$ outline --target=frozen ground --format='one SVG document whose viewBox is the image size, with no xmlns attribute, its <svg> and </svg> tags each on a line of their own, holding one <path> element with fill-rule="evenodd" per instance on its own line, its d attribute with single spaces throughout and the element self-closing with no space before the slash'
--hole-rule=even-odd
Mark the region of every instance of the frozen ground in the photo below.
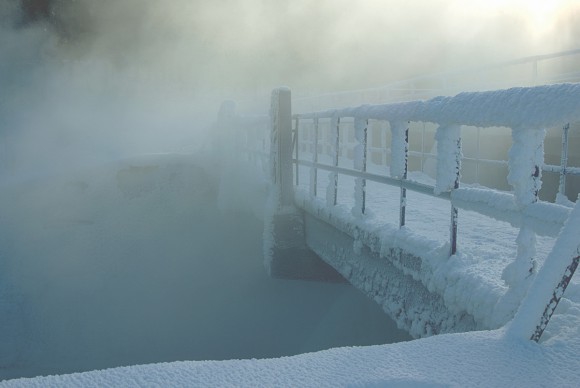
<svg viewBox="0 0 580 388">
<path fill-rule="evenodd" d="M 525 340 L 515 340 L 504 337 L 502 331 L 491 331 L 444 335 L 390 345 L 349 348 L 341 348 L 277 359 L 185 362 L 137 366 L 71 375 L 8 381 L 1 385 L 6 387 L 61 386 L 121 386 L 130 387 L 153 386 L 202 386 L 206 387 L 229 386 L 271 386 L 334 387 L 344 386 L 391 387 L 575 387 L 580 379 L 580 344 L 578 334 L 564 341 L 541 345 Z"/>
</svg>

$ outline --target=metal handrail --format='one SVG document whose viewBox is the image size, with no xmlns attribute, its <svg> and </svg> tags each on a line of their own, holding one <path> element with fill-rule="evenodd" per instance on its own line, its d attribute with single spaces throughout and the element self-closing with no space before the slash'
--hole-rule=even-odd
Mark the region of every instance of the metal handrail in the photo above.
<svg viewBox="0 0 580 388">
<path fill-rule="evenodd" d="M 293 163 L 307 167 L 315 168 L 356 178 L 360 178 L 379 183 L 390 185 L 396 187 L 403 187 L 406 189 L 419 193 L 428 195 L 437 198 L 450 199 L 450 192 L 443 192 L 435 195 L 433 186 L 413 181 L 402 179 L 393 178 L 385 175 L 381 175 L 372 173 L 359 171 L 342 167 L 333 166 L 320 163 L 315 163 L 310 161 L 293 159 Z"/>
</svg>

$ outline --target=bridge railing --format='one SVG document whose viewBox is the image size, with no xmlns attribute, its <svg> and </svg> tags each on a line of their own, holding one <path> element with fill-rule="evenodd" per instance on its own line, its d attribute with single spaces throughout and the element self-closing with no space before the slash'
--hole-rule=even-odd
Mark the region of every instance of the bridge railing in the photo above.
<svg viewBox="0 0 580 388">
<path fill-rule="evenodd" d="M 549 122 L 542 122 L 544 115 L 529 113 L 534 93 L 550 92 L 565 99 L 566 89 L 576 89 L 577 86 L 555 86 L 551 87 L 523 88 L 497 92 L 471 93 L 453 98 L 436 99 L 428 101 L 348 108 L 293 115 L 295 138 L 304 133 L 310 138 L 303 142 L 299 138 L 294 142 L 301 146 L 294 147 L 295 178 L 299 179 L 298 166 L 311 167 L 310 193 L 315 196 L 318 190 L 317 183 L 317 170 L 324 170 L 335 174 L 327 199 L 330 205 L 336 205 L 336 194 L 339 175 L 347 175 L 357 178 L 355 188 L 355 202 L 361 213 L 365 213 L 366 195 L 365 187 L 367 180 L 401 187 L 399 226 L 405 225 L 406 189 L 451 200 L 450 254 L 454 254 L 456 249 L 456 227 L 457 205 L 470 208 L 491 216 L 502 213 L 501 218 L 520 227 L 522 215 L 530 205 L 559 208 L 557 212 L 565 220 L 566 209 L 539 201 L 538 194 L 541 184 L 541 171 L 557 172 L 560 176 L 560 193 L 564 192 L 567 175 L 578 175 L 580 169 L 567 167 L 568 118 L 564 111 L 559 119 L 555 117 Z M 490 192 L 476 189 L 459 190 L 461 162 L 470 159 L 462 157 L 461 146 L 462 125 L 483 129 L 487 127 L 506 127 L 511 130 L 512 144 L 508 161 L 479 159 L 483 163 L 508 165 L 510 171 L 508 179 L 515 194 L 493 193 L 500 203 L 512 203 L 510 209 L 497 209 L 489 198 Z M 436 158 L 436 185 L 431 186 L 407 180 L 409 156 L 409 125 L 413 122 L 425 122 L 438 124 L 435 134 L 438 153 L 421 156 Z M 373 148 L 369 146 L 369 121 L 387 122 L 391 133 L 391 163 L 390 176 L 375 174 L 366 171 Z M 563 130 L 563 151 L 560 166 L 545 165 L 543 158 L 544 127 L 561 126 Z M 341 145 L 341 123 L 347 120 L 353 121 L 355 143 L 351 153 L 347 153 Z M 485 104 L 494 108 L 489 114 L 497 117 L 484 120 L 475 117 L 478 104 Z M 526 97 L 527 101 L 520 101 L 519 111 L 505 112 L 510 109 L 505 100 Z M 349 155 L 354 163 L 352 170 L 338 165 L 339 156 Z M 323 120 L 330 131 L 325 140 L 325 146 L 320 144 L 320 127 Z M 333 162 L 329 164 L 319 163 L 322 153 L 332 157 Z M 557 111 L 561 108 L 546 106 L 536 107 L 542 112 Z M 555 234 L 538 227 L 531 227 L 541 234 Z M 455 117 L 449 118 L 449 111 L 439 108 L 446 104 Z M 299 154 L 309 148 L 308 157 L 304 158 Z M 310 126 L 309 130 L 300 132 L 300 127 Z M 539 219 L 529 224 L 542 225 Z M 517 115 L 528 115 L 529 119 L 522 118 Z"/>
<path fill-rule="evenodd" d="M 318 169 L 338 174 L 327 197 L 332 206 L 336 204 L 336 183 L 340 174 L 360 178 L 357 184 L 358 198 L 356 202 L 363 215 L 366 199 L 365 184 L 367 180 L 401 187 L 402 196 L 406 189 L 451 200 L 453 191 L 453 202 L 474 202 L 477 189 L 470 189 L 469 196 L 472 200 L 465 199 L 467 191 L 459 189 L 462 162 L 476 161 L 483 164 L 508 166 L 510 171 L 508 177 L 513 193 L 495 193 L 499 196 L 512 196 L 513 213 L 521 212 L 528 205 L 538 203 L 549 206 L 538 198 L 541 181 L 541 171 L 559 174 L 559 193 L 564 194 L 567 175 L 580 176 L 580 168 L 568 166 L 568 141 L 570 122 L 578 122 L 573 101 L 579 85 L 559 85 L 522 88 L 490 92 L 466 93 L 453 97 L 442 97 L 431 100 L 337 109 L 292 115 L 292 148 L 295 183 L 300 179 L 299 166 L 309 167 L 316 177 Z M 247 153 L 247 158 L 259 164 L 265 172 L 272 152 L 272 133 L 268 129 L 272 124 L 272 118 L 267 116 L 238 117 L 238 126 L 246 130 L 234 133 L 235 143 Z M 495 160 L 478 157 L 465 157 L 462 152 L 461 136 L 466 128 L 476 128 L 478 132 L 502 126 L 511 132 L 512 144 L 508 160 Z M 436 125 L 435 135 L 436 153 L 410 151 L 409 130 L 412 124 Z M 409 157 L 420 157 L 421 162 L 431 159 L 436 161 L 436 185 L 432 186 L 407 180 Z M 562 127 L 562 152 L 560 165 L 545 164 L 543 158 L 545 128 Z M 379 164 L 390 164 L 390 176 L 368 172 L 366 167 L 377 153 L 381 154 Z M 375 146 L 369 138 L 369 133 L 377 123 L 385 123 L 379 144 Z M 338 157 L 353 160 L 353 169 L 339 166 Z M 400 226 L 404 225 L 404 196 L 401 202 Z M 318 192 L 317 179 L 311 179 L 311 193 Z M 331 158 L 333 163 L 322 163 L 319 159 L 322 154 Z M 519 166 L 531 171 L 525 179 L 521 176 Z M 326 134 L 321 138 L 321 122 L 325 120 Z M 386 143 L 386 131 L 390 132 L 390 148 Z M 505 100 L 519 99 L 516 106 Z M 350 131 L 351 141 L 344 132 Z M 421 136 L 424 143 L 425 134 L 424 130 Z M 487 108 L 478 109 L 483 103 Z M 527 162 L 519 160 L 527 156 Z M 515 219 L 512 224 L 520 224 Z"/>
<path fill-rule="evenodd" d="M 457 222 L 461 208 L 473 211 L 507 222 L 518 229 L 516 259 L 504 270 L 503 279 L 509 287 L 508 294 L 524 295 L 536 272 L 536 235 L 557 236 L 570 214 L 570 207 L 539 200 L 539 194 L 543 170 L 559 173 L 562 182 L 569 175 L 578 175 L 578 168 L 567 167 L 567 133 L 570 123 L 580 122 L 580 84 L 560 84 L 484 92 L 462 93 L 454 97 L 440 97 L 429 100 L 379 105 L 368 105 L 306 113 L 291 114 L 289 89 L 274 90 L 270 115 L 269 149 L 263 149 L 267 137 L 262 138 L 262 161 L 268 156 L 271 180 L 279 194 L 279 206 L 291 205 L 294 199 L 293 186 L 301 183 L 300 167 L 309 168 L 308 191 L 313 198 L 320 192 L 318 171 L 327 171 L 329 176 L 326 192 L 326 206 L 331 207 L 338 205 L 337 188 L 343 176 L 355 178 L 353 214 L 363 217 L 367 209 L 366 187 L 368 180 L 399 188 L 399 227 L 405 226 L 407 205 L 406 196 L 408 190 L 449 200 L 450 210 L 449 255 L 455 254 L 457 249 Z M 503 192 L 475 187 L 461 187 L 462 155 L 462 134 L 465 127 L 475 127 L 484 132 L 487 128 L 506 127 L 512 137 L 507 162 L 509 171 L 507 179 L 512 191 Z M 409 126 L 415 123 L 425 123 L 436 126 L 434 137 L 436 149 L 435 183 L 431 185 L 409 180 Z M 374 149 L 368 139 L 376 122 L 385 123 L 390 132 L 390 162 L 388 175 L 368 170 Z M 544 144 L 547 128 L 563 127 L 563 150 L 561 166 L 544 164 Z M 353 147 L 345 147 L 343 130 L 346 126 L 352 129 Z M 341 158 L 351 161 L 352 168 L 340 162 Z M 326 136 L 321 136 L 321 124 L 327 128 Z M 300 137 L 308 133 L 308 138 Z"/>
</svg>

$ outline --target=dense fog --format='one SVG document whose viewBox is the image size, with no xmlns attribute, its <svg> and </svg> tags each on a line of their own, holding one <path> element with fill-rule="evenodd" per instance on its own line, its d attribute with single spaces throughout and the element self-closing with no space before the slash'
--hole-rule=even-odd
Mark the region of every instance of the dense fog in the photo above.
<svg viewBox="0 0 580 388">
<path fill-rule="evenodd" d="M 222 99 L 237 99 L 241 107 L 266 110 L 270 88 L 288 84 L 297 95 L 380 85 L 416 75 L 571 48 L 579 32 L 580 7 L 574 2 L 500 2 L 428 1 L 325 1 L 54 0 L 0 0 L 0 326 L 0 378 L 78 371 L 141 363 L 195 359 L 274 357 L 346 345 L 365 345 L 410 339 L 371 301 L 348 285 L 268 279 L 262 264 L 262 223 L 246 209 L 218 209 L 210 151 L 212 125 Z M 167 162 L 135 161 L 134 155 L 176 153 L 186 158 Z"/>
</svg>

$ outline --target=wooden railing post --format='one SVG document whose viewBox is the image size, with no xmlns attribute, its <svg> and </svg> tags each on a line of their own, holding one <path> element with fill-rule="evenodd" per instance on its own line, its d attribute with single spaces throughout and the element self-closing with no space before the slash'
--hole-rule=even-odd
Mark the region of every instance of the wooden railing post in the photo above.
<svg viewBox="0 0 580 388">
<path fill-rule="evenodd" d="M 271 116 L 271 144 L 270 153 L 271 175 L 272 182 L 278 191 L 278 206 L 284 206 L 292 205 L 294 203 L 293 180 L 292 157 L 292 129 L 291 106 L 291 93 L 289 88 L 278 88 L 272 91 L 270 118 Z"/>
</svg>

